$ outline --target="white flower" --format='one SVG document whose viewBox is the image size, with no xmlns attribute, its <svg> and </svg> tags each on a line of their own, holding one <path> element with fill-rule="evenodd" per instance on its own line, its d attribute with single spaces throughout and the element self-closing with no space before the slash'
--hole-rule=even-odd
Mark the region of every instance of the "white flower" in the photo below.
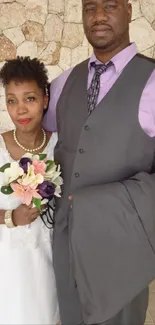
<svg viewBox="0 0 155 325">
<path fill-rule="evenodd" d="M 56 166 L 55 165 L 51 167 L 50 170 L 47 171 L 44 176 L 46 180 L 51 180 L 54 174 L 55 174 Z"/>
<path fill-rule="evenodd" d="M 60 165 L 58 165 L 58 166 L 54 164 L 50 169 L 50 170 L 47 171 L 44 177 L 45 177 L 46 180 L 52 180 L 50 181 L 57 185 L 61 185 L 63 184 L 62 177 L 59 175 L 61 174 L 60 169 Z M 57 182 L 59 183 L 56 183 Z"/>
<path fill-rule="evenodd" d="M 63 180 L 61 176 L 55 175 L 57 176 L 52 178 L 52 182 L 57 186 L 61 186 L 63 184 Z"/>
<path fill-rule="evenodd" d="M 44 181 L 44 177 L 40 174 L 35 175 L 34 172 L 34 166 L 29 164 L 28 162 L 28 167 L 27 174 L 24 174 L 21 181 L 21 184 L 25 186 L 30 186 L 35 189 L 40 184 Z"/>
<path fill-rule="evenodd" d="M 32 159 L 33 154 L 32 154 L 28 152 L 26 152 L 22 157 L 22 158 L 26 158 L 24 157 L 31 159 Z"/>
<path fill-rule="evenodd" d="M 26 158 L 24 157 L 31 159 L 32 161 L 35 160 L 39 160 L 39 155 L 35 155 L 31 153 L 27 152 L 29 153 L 26 153 L 21 157 L 24 158 L 22 157 Z"/>
<path fill-rule="evenodd" d="M 22 168 L 20 167 L 18 162 L 12 162 L 10 165 L 10 167 L 5 169 L 4 174 L 4 185 L 7 185 L 14 181 L 24 174 L 24 172 Z"/>
<path fill-rule="evenodd" d="M 52 164 L 54 165 L 50 168 L 51 169 L 47 171 L 44 176 L 45 180 L 48 180 L 56 186 L 54 195 L 58 197 L 60 197 L 61 191 L 61 185 L 63 184 L 63 180 L 61 176 L 60 165 Z"/>
<path fill-rule="evenodd" d="M 61 192 L 61 187 L 60 186 L 56 186 L 54 195 L 58 197 L 61 197 L 61 194 L 60 196 Z"/>
</svg>

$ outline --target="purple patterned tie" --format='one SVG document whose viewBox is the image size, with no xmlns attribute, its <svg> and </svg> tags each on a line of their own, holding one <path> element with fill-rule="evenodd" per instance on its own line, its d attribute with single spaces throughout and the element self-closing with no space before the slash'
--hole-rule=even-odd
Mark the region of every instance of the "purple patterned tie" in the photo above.
<svg viewBox="0 0 155 325">
<path fill-rule="evenodd" d="M 100 78 L 101 74 L 107 70 L 107 68 L 108 68 L 113 65 L 113 62 L 111 60 L 107 65 L 103 64 L 95 64 L 95 62 L 93 62 L 92 61 L 91 66 L 95 68 L 95 72 L 90 86 L 87 92 L 88 110 L 88 114 L 90 115 L 95 108 L 96 106 L 99 93 L 100 87 Z"/>
</svg>

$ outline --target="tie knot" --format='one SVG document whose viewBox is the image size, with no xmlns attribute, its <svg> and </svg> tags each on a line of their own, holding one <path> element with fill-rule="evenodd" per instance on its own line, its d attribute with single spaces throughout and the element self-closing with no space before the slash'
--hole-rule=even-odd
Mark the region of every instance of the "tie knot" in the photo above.
<svg viewBox="0 0 155 325">
<path fill-rule="evenodd" d="M 95 68 L 95 73 L 99 75 L 100 75 L 104 72 L 111 66 L 113 65 L 113 62 L 111 61 L 107 64 L 97 64 L 94 62 L 91 63 L 91 66 Z"/>
</svg>

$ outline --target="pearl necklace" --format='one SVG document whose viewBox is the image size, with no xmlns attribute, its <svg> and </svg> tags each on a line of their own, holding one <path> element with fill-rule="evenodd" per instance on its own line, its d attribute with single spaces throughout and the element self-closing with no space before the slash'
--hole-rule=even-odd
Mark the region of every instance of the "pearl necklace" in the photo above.
<svg viewBox="0 0 155 325">
<path fill-rule="evenodd" d="M 17 139 L 16 134 L 16 130 L 13 130 L 13 136 L 14 140 L 18 146 L 24 150 L 26 152 L 28 152 L 32 153 L 39 150 L 43 148 L 46 142 L 46 131 L 45 133 L 44 129 L 42 129 L 43 135 L 43 139 L 42 144 L 38 147 L 34 149 L 29 149 L 25 148 L 22 144 L 21 145 Z"/>
</svg>

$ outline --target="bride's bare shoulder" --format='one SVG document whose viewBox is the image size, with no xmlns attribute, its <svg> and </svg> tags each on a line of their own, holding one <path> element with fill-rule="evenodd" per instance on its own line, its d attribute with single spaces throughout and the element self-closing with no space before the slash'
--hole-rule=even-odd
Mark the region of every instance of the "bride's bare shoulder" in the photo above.
<svg viewBox="0 0 155 325">
<path fill-rule="evenodd" d="M 1 135 L 5 143 L 9 143 L 12 142 L 12 130 L 10 131 L 6 131 L 8 132 L 1 133 Z"/>
</svg>

